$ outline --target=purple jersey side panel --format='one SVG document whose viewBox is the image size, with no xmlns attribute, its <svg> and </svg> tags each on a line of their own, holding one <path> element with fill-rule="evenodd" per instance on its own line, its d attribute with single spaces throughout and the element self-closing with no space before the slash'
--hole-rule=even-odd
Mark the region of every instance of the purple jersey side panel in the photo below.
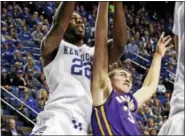
<svg viewBox="0 0 185 136">
<path fill-rule="evenodd" d="M 93 135 L 112 135 L 110 134 L 117 135 L 136 135 L 142 135 L 142 134 L 137 123 L 135 119 L 132 115 L 132 111 L 133 113 L 137 108 L 137 102 L 134 97 L 129 93 L 119 95 L 117 92 L 113 90 L 110 96 L 104 105 L 98 107 L 94 107 L 93 109 L 92 118 L 92 125 Z"/>
</svg>

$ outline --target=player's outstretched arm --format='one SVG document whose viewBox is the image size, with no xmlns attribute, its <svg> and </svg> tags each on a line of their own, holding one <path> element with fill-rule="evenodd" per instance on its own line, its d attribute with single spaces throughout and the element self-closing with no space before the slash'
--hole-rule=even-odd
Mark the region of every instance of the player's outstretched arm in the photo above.
<svg viewBox="0 0 185 136">
<path fill-rule="evenodd" d="M 41 54 L 43 58 L 44 62 L 44 66 L 45 66 L 50 63 L 53 59 L 54 54 L 56 54 L 56 50 L 57 51 L 64 34 L 67 28 L 69 21 L 72 16 L 74 9 L 75 2 L 61 2 L 59 5 L 57 10 L 54 16 L 51 28 L 50 29 L 46 36 L 42 41 L 41 46 Z"/>
<path fill-rule="evenodd" d="M 125 14 L 124 8 L 121 1 L 116 1 L 115 3 L 114 1 L 115 10 L 114 14 L 113 29 L 113 40 L 110 40 L 108 44 L 109 48 L 109 64 L 111 64 L 119 60 L 122 55 L 124 52 L 125 47 L 127 38 L 127 28 Z"/>
<path fill-rule="evenodd" d="M 171 37 L 169 36 L 164 37 L 164 32 L 163 32 L 158 42 L 156 49 L 150 69 L 144 81 L 143 85 L 134 95 L 134 96 L 138 102 L 138 105 L 139 107 L 143 105 L 146 101 L 150 99 L 155 92 L 156 92 L 159 80 L 160 74 L 161 65 L 161 61 L 163 57 L 164 56 L 166 51 L 173 47 L 173 45 L 167 47 L 167 46 L 170 42 L 171 41 Z"/>
<path fill-rule="evenodd" d="M 92 80 L 91 89 L 93 100 L 94 105 L 97 106 L 103 104 L 106 100 L 105 96 L 107 94 L 105 93 L 108 87 L 108 82 L 110 82 L 108 76 L 108 57 L 107 42 L 108 24 L 108 2 L 99 2 L 99 4 L 96 22 L 95 41 L 95 53 L 93 63 L 93 71 Z"/>
</svg>

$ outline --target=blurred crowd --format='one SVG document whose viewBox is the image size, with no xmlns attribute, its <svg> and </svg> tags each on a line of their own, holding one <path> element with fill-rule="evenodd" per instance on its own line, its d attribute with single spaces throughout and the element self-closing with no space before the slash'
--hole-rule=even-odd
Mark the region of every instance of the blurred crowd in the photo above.
<svg viewBox="0 0 185 136">
<path fill-rule="evenodd" d="M 1 33 L 2 37 L 1 42 L 1 67 L 2 65 L 1 85 L 6 89 L 24 102 L 38 113 L 44 109 L 44 105 L 48 98 L 48 93 L 49 89 L 43 72 L 42 63 L 42 59 L 40 56 L 40 43 L 42 39 L 47 33 L 51 26 L 52 16 L 54 15 L 57 6 L 60 2 L 51 2 L 2 2 L 1 17 Z M 169 14 L 164 18 L 160 17 L 157 13 L 150 14 L 151 11 L 146 10 L 143 5 L 136 9 L 134 5 L 128 6 L 124 4 L 124 8 L 126 15 L 126 20 L 128 28 L 127 44 L 124 51 L 123 51 L 125 55 L 122 58 L 127 68 L 131 70 L 133 74 L 133 85 L 132 92 L 135 92 L 141 85 L 146 75 L 152 59 L 158 39 L 162 31 L 166 31 L 169 35 L 173 25 L 173 15 Z M 170 107 L 169 104 L 170 99 L 173 88 L 173 84 L 175 76 L 177 57 L 175 49 L 170 50 L 163 59 L 162 62 L 161 76 L 156 95 L 134 114 L 144 135 L 156 135 L 162 125 L 168 117 Z M 75 9 L 84 19 L 86 29 L 84 42 L 91 46 L 94 46 L 94 40 L 95 22 L 97 10 L 97 3 L 91 5 L 91 8 L 85 6 L 84 3 L 77 3 Z M 34 121 L 37 114 L 22 104 L 13 97 L 1 89 L 1 97 L 29 118 Z M 19 133 L 20 135 L 24 134 L 20 130 L 15 128 L 26 125 L 32 127 L 34 127 L 26 121 L 21 122 L 19 119 L 10 118 L 7 120 L 3 120 L 1 127 L 2 132 L 6 133 L 10 132 L 15 135 Z M 110 3 L 109 12 L 109 38 L 112 38 L 113 16 L 114 10 L 114 6 Z M 8 107 L 2 103 L 1 109 L 1 116 L 8 115 L 15 115 L 15 111 Z"/>
</svg>

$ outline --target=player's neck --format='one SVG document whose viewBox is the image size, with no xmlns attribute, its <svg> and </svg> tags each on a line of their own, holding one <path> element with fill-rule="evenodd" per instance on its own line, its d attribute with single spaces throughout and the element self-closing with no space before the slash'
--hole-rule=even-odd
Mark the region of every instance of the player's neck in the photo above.
<svg viewBox="0 0 185 136">
<path fill-rule="evenodd" d="M 75 41 L 66 41 L 73 44 L 79 47 L 83 45 L 84 43 L 84 41 L 82 40 L 77 41 L 73 42 Z"/>
<path fill-rule="evenodd" d="M 84 40 L 80 37 L 69 35 L 71 36 L 67 35 L 69 36 L 65 36 L 64 39 L 66 41 L 79 47 L 83 45 L 84 44 Z"/>
</svg>

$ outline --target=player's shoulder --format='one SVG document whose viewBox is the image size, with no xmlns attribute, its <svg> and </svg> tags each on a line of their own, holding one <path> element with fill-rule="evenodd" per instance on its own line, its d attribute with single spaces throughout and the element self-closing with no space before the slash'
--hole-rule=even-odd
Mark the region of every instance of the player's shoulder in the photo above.
<svg viewBox="0 0 185 136">
<path fill-rule="evenodd" d="M 113 89 L 106 101 L 102 104 L 98 106 L 93 106 L 94 109 L 99 109 L 103 106 L 105 106 L 110 105 L 108 106 L 109 108 L 111 104 L 110 104 L 112 100 L 113 99 L 117 98 L 115 97 L 118 96 L 118 93 L 114 90 Z"/>
</svg>

